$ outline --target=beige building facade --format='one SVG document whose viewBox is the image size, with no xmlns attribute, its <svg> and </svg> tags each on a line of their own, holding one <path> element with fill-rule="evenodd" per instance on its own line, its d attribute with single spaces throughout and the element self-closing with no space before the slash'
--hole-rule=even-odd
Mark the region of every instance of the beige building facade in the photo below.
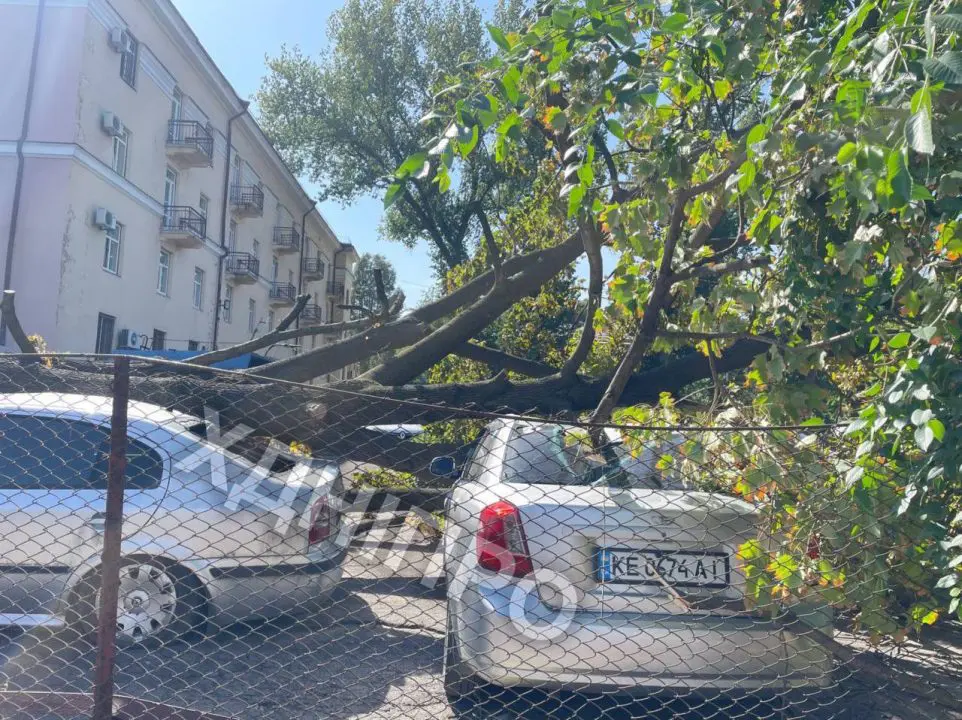
<svg viewBox="0 0 962 720">
<path fill-rule="evenodd" d="M 290 310 L 299 292 L 312 296 L 299 325 L 341 321 L 353 291 L 354 248 L 338 240 L 170 0 L 0 0 L 0 58 L 6 71 L 0 83 L 0 263 L 5 289 L 15 289 L 19 316 L 27 332 L 41 335 L 53 351 L 108 352 L 125 347 L 185 350 L 229 346 L 269 331 Z M 281 358 L 323 343 L 320 337 L 271 348 L 268 355 Z M 4 331 L 0 351 L 17 350 Z"/>
</svg>

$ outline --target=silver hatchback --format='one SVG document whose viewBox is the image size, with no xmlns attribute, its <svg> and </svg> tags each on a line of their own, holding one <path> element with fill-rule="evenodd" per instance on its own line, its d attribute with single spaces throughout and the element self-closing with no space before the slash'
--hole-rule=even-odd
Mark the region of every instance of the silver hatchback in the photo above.
<svg viewBox="0 0 962 720">
<path fill-rule="evenodd" d="M 346 547 L 338 539 L 340 519 L 335 498 L 341 489 L 341 475 L 335 464 L 270 451 L 257 464 L 212 442 L 207 435 L 220 430 L 214 417 L 206 421 L 142 403 L 131 403 L 128 412 L 128 445 L 118 617 L 119 638 L 128 641 L 171 638 L 211 621 L 224 622 L 285 612 L 324 598 L 340 580 Z M 109 398 L 48 393 L 0 395 L 0 624 L 58 626 L 68 622 L 90 630 L 98 603 L 99 567 L 103 541 L 110 406 Z"/>
<path fill-rule="evenodd" d="M 613 482 L 610 463 L 592 465 L 562 426 L 503 420 L 491 424 L 448 499 L 443 559 L 448 587 L 447 626 L 444 666 L 446 691 L 456 710 L 480 688 L 514 687 L 621 693 L 762 691 L 820 687 L 829 684 L 832 665 L 828 652 L 804 632 L 795 634 L 746 609 L 745 578 L 737 557 L 737 547 L 757 534 L 755 508 L 737 499 L 687 490 L 665 489 L 645 476 L 656 469 L 613 463 L 627 472 Z M 823 608 L 805 612 L 809 622 L 825 627 L 832 618 Z"/>
</svg>

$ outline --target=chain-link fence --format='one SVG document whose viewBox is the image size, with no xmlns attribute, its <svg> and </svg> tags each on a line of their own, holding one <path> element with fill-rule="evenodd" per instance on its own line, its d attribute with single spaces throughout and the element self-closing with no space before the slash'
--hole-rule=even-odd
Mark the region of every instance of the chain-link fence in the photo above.
<svg viewBox="0 0 962 720">
<path fill-rule="evenodd" d="M 0 369 L 0 603 L 3 718 L 383 718 L 518 717 L 867 718 L 954 717 L 962 691 L 962 633 L 950 623 L 912 617 L 924 590 L 899 552 L 899 537 L 925 531 L 870 513 L 846 479 L 853 452 L 837 427 L 696 426 L 654 414 L 643 424 L 597 427 L 562 419 L 503 416 L 303 385 L 270 382 L 144 359 L 60 358 L 4 361 Z"/>
</svg>

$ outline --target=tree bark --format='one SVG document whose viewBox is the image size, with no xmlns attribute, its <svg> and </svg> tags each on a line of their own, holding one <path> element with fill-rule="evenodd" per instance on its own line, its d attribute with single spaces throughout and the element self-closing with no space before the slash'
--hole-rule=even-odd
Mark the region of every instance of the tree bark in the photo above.
<svg viewBox="0 0 962 720">
<path fill-rule="evenodd" d="M 557 369 L 541 362 L 517 356 L 472 342 L 468 342 L 455 350 L 453 354 L 485 364 L 496 371 L 507 370 L 531 377 L 537 378 L 550 376 L 556 373 Z"/>
<path fill-rule="evenodd" d="M 11 290 L 4 290 L 0 305 L 0 311 L 4 322 L 21 352 L 28 354 L 37 354 L 37 348 L 24 331 L 19 321 L 15 307 L 15 291 Z"/>
</svg>

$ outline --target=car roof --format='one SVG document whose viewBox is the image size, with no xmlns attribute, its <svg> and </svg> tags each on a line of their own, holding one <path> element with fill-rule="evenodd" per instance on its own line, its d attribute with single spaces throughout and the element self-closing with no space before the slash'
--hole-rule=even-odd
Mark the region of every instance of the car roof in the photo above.
<svg viewBox="0 0 962 720">
<path fill-rule="evenodd" d="M 103 396 L 48 392 L 38 393 L 10 393 L 0 394 L 0 411 L 23 411 L 30 412 L 43 411 L 75 415 L 93 419 L 109 419 L 112 413 L 112 398 Z M 127 408 L 128 420 L 143 420 L 159 425 L 189 426 L 203 421 L 195 416 L 167 409 L 148 403 L 137 401 L 129 401 Z"/>
</svg>

